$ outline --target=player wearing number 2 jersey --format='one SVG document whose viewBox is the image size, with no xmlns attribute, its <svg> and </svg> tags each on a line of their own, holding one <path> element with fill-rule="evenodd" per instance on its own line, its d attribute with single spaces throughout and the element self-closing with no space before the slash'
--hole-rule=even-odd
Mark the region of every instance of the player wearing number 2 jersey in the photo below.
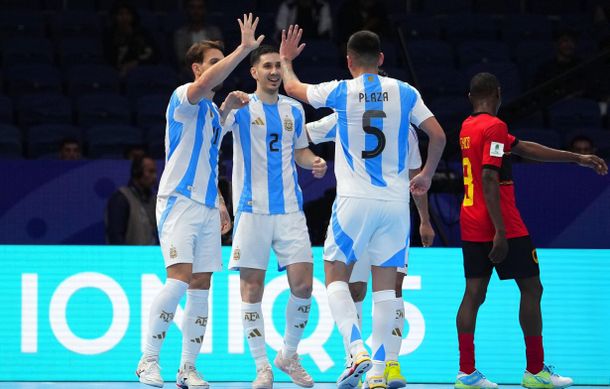
<svg viewBox="0 0 610 389">
<path fill-rule="evenodd" d="M 284 85 L 288 94 L 317 108 L 324 106 L 333 108 L 337 114 L 335 175 L 337 179 L 337 198 L 334 204 L 324 249 L 326 283 L 330 309 L 352 357 L 346 370 L 337 382 L 339 388 L 348 388 L 356 385 L 361 375 L 367 372 L 368 388 L 385 388 L 385 345 L 390 341 L 396 297 L 395 291 L 396 267 L 404 265 L 409 233 L 409 190 L 419 195 L 426 192 L 441 155 L 445 141 L 443 130 L 422 101 L 417 91 L 407 83 L 377 75 L 383 60 L 379 37 L 370 31 L 360 31 L 351 36 L 347 45 L 347 64 L 353 79 L 310 85 L 301 83 L 292 70 L 292 61 L 303 49 L 305 45 L 299 45 L 302 32 L 297 26 L 290 26 L 288 32 L 283 32 L 280 53 L 284 70 Z M 372 360 L 363 344 L 355 306 L 348 287 L 348 282 L 354 262 L 367 258 L 372 266 L 374 309 L 372 339 Z M 430 137 L 427 162 L 421 173 L 409 180 L 408 158 L 409 154 L 408 139 L 410 122 L 422 128 Z"/>
<path fill-rule="evenodd" d="M 501 102 L 500 87 L 496 77 L 488 73 L 479 73 L 471 79 L 469 96 L 474 112 L 463 122 L 460 137 L 464 175 L 465 194 L 462 206 L 460 223 L 463 243 L 464 268 L 466 280 L 466 290 L 457 315 L 457 324 L 460 356 L 460 369 L 454 386 L 459 389 L 495 389 L 498 385 L 488 380 L 475 368 L 474 345 L 474 331 L 478 309 L 484 300 L 493 268 L 497 271 L 500 279 L 515 279 L 521 294 L 519 319 L 525 337 L 527 365 L 521 385 L 530 388 L 562 388 L 572 385 L 572 379 L 558 375 L 544 363 L 544 355 L 542 343 L 542 320 L 540 304 L 542 293 L 537 254 L 516 206 L 509 158 L 511 153 L 533 160 L 575 162 L 594 169 L 600 174 L 607 174 L 607 167 L 604 161 L 593 155 L 580 155 L 548 148 L 532 142 L 520 141 L 508 133 L 507 125 L 495 116 Z"/>
</svg>

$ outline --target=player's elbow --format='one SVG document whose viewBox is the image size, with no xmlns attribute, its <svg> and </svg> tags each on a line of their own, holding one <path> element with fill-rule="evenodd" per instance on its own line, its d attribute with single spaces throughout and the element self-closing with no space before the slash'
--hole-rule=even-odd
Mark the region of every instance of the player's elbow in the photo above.
<svg viewBox="0 0 610 389">
<path fill-rule="evenodd" d="M 486 190 L 490 189 L 499 185 L 499 175 L 497 171 L 490 169 L 484 168 L 482 174 L 482 185 L 484 190 Z"/>
</svg>

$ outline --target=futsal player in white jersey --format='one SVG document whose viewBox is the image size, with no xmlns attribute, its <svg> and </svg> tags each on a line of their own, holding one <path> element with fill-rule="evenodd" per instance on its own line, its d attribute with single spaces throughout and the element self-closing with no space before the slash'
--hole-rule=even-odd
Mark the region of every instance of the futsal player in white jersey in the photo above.
<svg viewBox="0 0 610 389">
<path fill-rule="evenodd" d="M 256 91 L 249 96 L 249 104 L 228 114 L 224 129 L 233 132 L 234 158 L 232 182 L 235 223 L 232 252 L 229 267 L 240 271 L 240 285 L 242 301 L 242 318 L 245 335 L 256 365 L 257 375 L 252 384 L 252 389 L 272 389 L 273 375 L 266 351 L 264 320 L 261 307 L 265 276 L 269 261 L 270 248 L 273 248 L 278 260 L 278 268 L 286 270 L 291 292 L 286 309 L 286 322 L 283 346 L 273 361 L 276 366 L 290 376 L 294 383 L 303 387 L 313 387 L 313 378 L 302 367 L 297 352 L 297 348 L 308 320 L 311 303 L 313 257 L 303 207 L 303 198 L 298 183 L 296 164 L 312 171 L 313 177 L 322 178 L 327 170 L 326 162 L 311 152 L 304 125 L 305 117 L 301 103 L 278 93 L 283 78 L 279 54 L 276 48 L 264 45 L 253 51 L 250 56 L 251 74 L 257 83 Z"/>
<path fill-rule="evenodd" d="M 176 384 L 183 389 L 206 389 L 209 385 L 195 369 L 195 362 L 203 341 L 208 317 L 208 297 L 212 272 L 220 270 L 222 266 L 220 233 L 230 230 L 230 219 L 217 189 L 218 148 L 222 138 L 221 115 L 211 99 L 224 80 L 249 53 L 258 46 L 264 37 L 255 38 L 255 32 L 258 21 L 251 14 L 238 21 L 241 31 L 241 44 L 225 58 L 220 42 L 202 41 L 191 46 L 185 57 L 194 74 L 194 81 L 178 87 L 171 96 L 166 113 L 167 126 L 165 138 L 166 164 L 160 181 L 156 213 L 160 243 L 168 277 L 163 287 L 152 303 L 149 316 L 148 330 L 143 354 L 136 371 L 141 383 L 161 387 L 163 383 L 158 362 L 160 350 L 180 299 L 187 294 L 182 327 L 182 354 Z M 227 108 L 238 107 L 247 102 L 247 97 L 232 92 L 224 103 Z"/>
<path fill-rule="evenodd" d="M 386 346 L 386 366 L 384 372 L 384 377 L 389 388 L 398 388 L 406 386 L 406 380 L 401 372 L 398 357 L 402 341 L 402 334 L 404 327 L 404 303 L 402 295 L 402 285 L 407 272 L 409 243 L 406 245 L 405 264 L 397 269 L 397 274 L 395 286 L 396 298 L 392 336 Z M 354 265 L 349 281 L 349 287 L 351 295 L 356 307 L 360 327 L 362 327 L 362 305 L 366 295 L 368 279 L 371 273 L 368 258 L 361 258 Z M 308 123 L 306 127 L 310 141 L 316 144 L 335 140 L 338 114 L 334 113 L 317 121 Z M 431 247 L 435 234 L 431 224 L 428 208 L 427 194 L 413 196 L 420 218 L 420 224 L 419 231 L 423 247 Z M 410 125 L 408 139 L 409 147 L 408 166 L 410 179 L 421 172 L 421 155 L 419 151 L 418 138 L 414 128 Z M 345 344 L 346 353 L 349 345 Z"/>
<path fill-rule="evenodd" d="M 280 54 L 284 71 L 284 87 L 288 94 L 315 107 L 326 106 L 334 109 L 338 115 L 335 169 L 337 181 L 337 197 L 335 201 L 325 243 L 324 254 L 327 291 L 330 309 L 352 357 L 352 362 L 336 383 L 341 388 L 354 387 L 365 372 L 369 388 L 387 388 L 384 376 L 386 347 L 390 340 L 396 296 L 395 292 L 396 268 L 404 264 L 410 224 L 408 193 L 423 194 L 428 190 L 445 144 L 444 132 L 438 122 L 424 104 L 418 92 L 407 83 L 378 75 L 379 66 L 383 63 L 379 37 L 370 31 L 359 31 L 351 36 L 347 45 L 347 64 L 353 79 L 310 85 L 300 82 L 293 71 L 292 62 L 302 51 L 305 45 L 299 43 L 303 31 L 297 26 L 290 26 L 287 32 L 283 32 Z M 373 302 L 372 359 L 364 346 L 358 322 L 356 308 L 350 294 L 348 283 L 353 263 L 364 257 L 368 258 L 372 266 Z M 428 159 L 420 174 L 409 180 L 408 169 L 408 144 L 409 122 L 419 127 L 429 135 Z"/>
</svg>

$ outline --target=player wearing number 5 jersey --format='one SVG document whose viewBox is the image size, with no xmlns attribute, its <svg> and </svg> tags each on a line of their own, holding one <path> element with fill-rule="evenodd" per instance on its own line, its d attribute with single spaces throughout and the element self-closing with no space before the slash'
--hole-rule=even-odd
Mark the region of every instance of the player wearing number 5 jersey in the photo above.
<svg viewBox="0 0 610 389">
<path fill-rule="evenodd" d="M 532 142 L 520 141 L 508 133 L 507 125 L 495 116 L 501 102 L 499 82 L 493 74 L 479 73 L 471 79 L 469 96 L 474 112 L 463 122 L 460 134 L 460 144 L 463 159 L 465 196 L 462 204 L 460 221 L 463 244 L 464 268 L 466 280 L 466 290 L 457 315 L 457 324 L 460 356 L 460 369 L 454 386 L 459 389 L 497 388 L 497 384 L 490 381 L 475 368 L 474 345 L 474 332 L 478 309 L 484 300 L 492 272 L 495 267 L 500 279 L 515 279 L 521 294 L 519 320 L 525 337 L 527 366 L 521 385 L 528 388 L 562 388 L 572 385 L 572 379 L 558 375 L 544 363 L 544 355 L 542 343 L 542 320 L 540 303 L 542 295 L 537 255 L 526 228 L 517 209 L 509 159 L 511 153 L 533 160 L 575 162 L 594 169 L 600 174 L 607 174 L 607 167 L 604 161 L 593 155 L 580 155 L 548 148 Z"/>
<path fill-rule="evenodd" d="M 326 283 L 330 309 L 352 357 L 351 362 L 337 382 L 339 388 L 354 387 L 366 371 L 368 388 L 386 388 L 384 376 L 386 345 L 390 342 L 396 296 L 395 292 L 396 268 L 404 265 L 410 226 L 409 213 L 409 190 L 417 194 L 426 193 L 441 155 L 445 141 L 443 130 L 423 102 L 418 92 L 408 84 L 391 78 L 378 76 L 379 66 L 384 62 L 379 37 L 370 31 L 360 31 L 351 36 L 347 45 L 347 65 L 354 79 L 328 82 L 316 85 L 301 84 L 292 69 L 292 61 L 305 47 L 299 43 L 303 31 L 296 26 L 291 26 L 287 32 L 283 32 L 280 53 L 284 70 L 284 85 L 288 94 L 317 108 L 324 106 L 333 108 L 337 114 L 335 175 L 337 179 L 337 197 L 334 204 L 324 249 Z M 367 257 L 372 267 L 374 309 L 372 339 L 372 359 L 363 344 L 355 306 L 347 285 L 354 262 Z M 427 162 L 421 173 L 409 180 L 408 158 L 409 154 L 408 138 L 410 122 L 422 128 L 430 137 Z"/>
</svg>

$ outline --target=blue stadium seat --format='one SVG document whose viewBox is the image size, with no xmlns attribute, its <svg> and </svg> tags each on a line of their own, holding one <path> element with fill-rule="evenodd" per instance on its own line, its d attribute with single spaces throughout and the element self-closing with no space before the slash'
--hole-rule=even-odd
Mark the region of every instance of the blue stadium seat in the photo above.
<svg viewBox="0 0 610 389">
<path fill-rule="evenodd" d="M 606 149 L 610 148 L 610 131 L 605 129 L 597 128 L 581 128 L 576 130 L 570 131 L 564 134 L 563 139 L 563 144 L 565 147 L 569 146 L 571 140 L 580 135 L 585 136 L 590 139 L 591 139 L 594 145 L 598 149 Z"/>
<path fill-rule="evenodd" d="M 427 13 L 432 14 L 449 14 L 459 12 L 467 12 L 471 10 L 472 6 L 472 1 L 468 0 L 436 0 L 432 1 L 421 1 L 422 10 Z"/>
<path fill-rule="evenodd" d="M 22 158 L 22 148 L 21 135 L 20 130 L 16 127 L 12 125 L 8 124 L 0 124 L 0 159 L 15 159 Z"/>
<path fill-rule="evenodd" d="M 336 79 L 338 80 L 351 78 L 345 69 L 338 66 L 318 66 L 314 67 L 308 67 L 299 69 L 298 74 L 301 79 L 305 82 L 310 83 L 319 83 L 329 81 Z"/>
<path fill-rule="evenodd" d="M 20 97 L 17 101 L 17 111 L 18 121 L 21 126 L 27 127 L 39 124 L 47 124 L 72 123 L 72 107 L 69 99 L 62 95 L 49 93 L 27 95 Z"/>
<path fill-rule="evenodd" d="M 519 140 L 535 142 L 549 147 L 556 148 L 561 148 L 561 138 L 559 134 L 553 129 L 536 128 L 516 128 L 508 131 Z"/>
<path fill-rule="evenodd" d="M 472 64 L 477 63 L 504 62 L 510 61 L 509 49 L 507 45 L 501 42 L 483 41 L 467 41 L 458 45 L 457 51 L 460 65 L 466 67 Z"/>
<path fill-rule="evenodd" d="M 63 67 L 68 67 L 73 65 L 90 64 L 100 64 L 105 62 L 101 40 L 94 37 L 82 36 L 84 37 L 63 37 L 59 43 L 59 61 Z"/>
<path fill-rule="evenodd" d="M 307 65 L 334 66 L 339 64 L 339 53 L 336 45 L 328 40 L 311 40 L 307 41 L 307 45 L 302 56 L 302 64 Z"/>
<path fill-rule="evenodd" d="M 160 94 L 156 95 L 147 95 L 139 98 L 136 103 L 136 124 L 141 128 L 146 128 L 161 124 L 160 126 L 164 127 L 166 119 L 165 118 L 165 114 L 169 100 L 169 96 L 165 94 Z"/>
<path fill-rule="evenodd" d="M 423 39 L 436 40 L 441 38 L 441 25 L 438 18 L 430 16 L 427 17 L 423 15 L 407 15 L 399 25 L 402 29 L 406 39 L 409 40 L 416 40 Z"/>
<path fill-rule="evenodd" d="M 430 65 L 435 66 L 442 65 L 446 67 L 455 67 L 455 62 L 453 48 L 446 42 L 439 40 L 420 40 L 407 43 L 407 49 L 413 63 L 417 70 Z"/>
<path fill-rule="evenodd" d="M 27 154 L 29 158 L 38 158 L 43 156 L 47 156 L 58 153 L 59 147 L 62 141 L 67 138 L 77 139 L 80 143 L 82 136 L 80 128 L 67 124 L 44 124 L 42 125 L 32 126 L 27 131 Z"/>
<path fill-rule="evenodd" d="M 165 124 L 158 123 L 155 125 L 153 125 L 147 128 L 146 135 L 145 135 L 148 152 L 154 159 L 165 159 Z M 232 135 L 228 135 L 229 138 Z"/>
<path fill-rule="evenodd" d="M 76 113 L 78 126 L 87 127 L 98 125 L 115 125 L 113 124 L 128 125 L 131 123 L 131 113 L 129 107 L 129 101 L 123 96 L 115 94 L 95 94 L 80 96 L 76 102 Z"/>
<path fill-rule="evenodd" d="M 12 100 L 8 97 L 0 94 L 0 123 L 4 123 L 11 124 L 13 123 L 13 107 Z"/>
<path fill-rule="evenodd" d="M 168 66 L 160 65 L 141 65 L 128 73 L 126 77 L 126 89 L 127 95 L 131 98 L 137 98 L 147 94 L 165 94 L 169 95 L 178 85 L 177 75 L 173 69 Z"/>
<path fill-rule="evenodd" d="M 0 15 L 0 36 L 3 39 L 8 39 L 16 37 L 43 37 L 45 25 L 43 13 L 30 9 L 30 11 L 22 10 L 9 10 L 3 9 Z"/>
<path fill-rule="evenodd" d="M 88 146 L 88 155 L 93 158 L 98 158 L 102 157 L 111 158 L 122 158 L 125 150 L 129 146 L 141 145 L 143 142 L 143 137 L 142 130 L 136 127 L 123 125 L 102 125 L 89 128 L 86 132 L 86 138 Z"/>
<path fill-rule="evenodd" d="M 524 14 L 520 15 L 513 15 L 504 18 L 502 32 L 503 41 L 509 44 L 517 44 L 529 40 L 541 40 L 552 41 L 552 23 L 546 16 L 540 15 L 531 15 Z"/>
<path fill-rule="evenodd" d="M 563 132 L 580 128 L 597 128 L 601 126 L 601 115 L 598 103 L 596 101 L 582 98 L 573 98 L 571 99 L 566 99 L 552 105 L 549 109 L 549 123 L 551 128 L 555 128 Z"/>
<path fill-rule="evenodd" d="M 51 42 L 48 40 L 43 38 L 29 37 L 16 37 L 5 40 L 2 46 L 3 65 L 10 66 L 20 64 L 52 64 L 54 61 L 54 51 Z"/>
<path fill-rule="evenodd" d="M 497 20 L 489 15 L 471 14 L 457 14 L 444 16 L 440 20 L 447 40 L 457 43 L 470 40 L 496 41 L 499 34 L 499 24 Z"/>
<path fill-rule="evenodd" d="M 548 41 L 524 41 L 515 46 L 513 51 L 513 55 L 520 70 L 526 85 L 533 85 L 535 75 L 539 67 L 545 62 L 553 58 L 554 52 L 554 46 L 552 42 Z"/>
<path fill-rule="evenodd" d="M 51 31 L 52 35 L 56 37 L 67 37 L 65 36 L 82 37 L 89 36 L 96 37 L 100 37 L 102 29 L 101 25 L 100 18 L 96 12 L 79 10 L 78 11 L 70 10 L 66 10 L 59 13 L 55 14 L 50 23 Z"/>
<path fill-rule="evenodd" d="M 497 77 L 501 84 L 503 100 L 507 102 L 514 98 L 518 97 L 522 90 L 522 83 L 520 74 L 516 65 L 510 62 L 492 62 L 488 63 L 482 63 L 471 65 L 466 71 L 468 82 L 476 74 L 480 72 L 488 72 L 493 74 Z"/>
<path fill-rule="evenodd" d="M 509 131 L 512 128 L 541 128 L 545 126 L 545 120 L 544 113 L 540 110 L 521 118 L 519 118 L 508 123 L 509 127 Z"/>
<path fill-rule="evenodd" d="M 446 96 L 437 98 L 427 103 L 430 109 L 438 120 L 446 133 L 460 134 L 461 125 L 465 118 L 472 113 L 472 108 L 468 100 L 466 95 L 455 95 L 451 96 Z"/>
<path fill-rule="evenodd" d="M 33 64 L 29 65 L 20 65 L 11 67 L 6 70 L 7 91 L 14 96 L 36 93 L 61 93 L 61 79 L 59 71 L 53 65 L 38 65 Z"/>
<path fill-rule="evenodd" d="M 106 65 L 98 65 L 93 64 L 89 65 L 77 65 L 70 67 L 66 73 L 67 89 L 68 95 L 73 96 L 77 96 L 86 94 L 105 93 L 119 93 L 120 83 L 118 72 L 110 66 Z"/>
<path fill-rule="evenodd" d="M 469 85 L 469 81 L 462 72 L 456 70 L 451 67 L 440 65 L 434 66 L 431 65 L 417 70 L 417 75 L 418 87 L 425 101 L 441 96 L 448 95 L 454 95 L 467 96 Z"/>
</svg>

